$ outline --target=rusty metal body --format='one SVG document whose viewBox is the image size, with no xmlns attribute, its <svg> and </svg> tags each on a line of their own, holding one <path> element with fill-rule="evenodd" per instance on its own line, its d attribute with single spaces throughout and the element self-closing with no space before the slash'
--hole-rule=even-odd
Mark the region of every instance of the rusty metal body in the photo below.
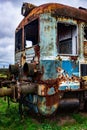
<svg viewBox="0 0 87 130">
<path fill-rule="evenodd" d="M 22 10 L 22 14 L 25 16 L 17 28 L 15 34 L 16 39 L 15 40 L 15 61 L 16 67 L 19 66 L 16 76 L 17 83 L 16 85 L 17 87 L 18 99 L 22 93 L 22 96 L 26 95 L 24 99 L 23 97 L 23 104 L 35 110 L 36 114 L 38 112 L 43 115 L 50 115 L 54 113 L 57 109 L 59 105 L 63 99 L 67 101 L 70 97 L 70 103 L 72 99 L 72 101 L 79 102 L 85 101 L 86 94 L 87 88 L 86 80 L 83 79 L 85 78 L 86 79 L 87 73 L 87 10 L 79 9 L 55 3 L 45 4 L 37 7 L 31 4 L 27 4 L 29 3 L 23 5 Z M 68 92 L 70 92 L 68 94 L 64 95 Z M 13 74 L 15 74 L 14 71 Z"/>
</svg>

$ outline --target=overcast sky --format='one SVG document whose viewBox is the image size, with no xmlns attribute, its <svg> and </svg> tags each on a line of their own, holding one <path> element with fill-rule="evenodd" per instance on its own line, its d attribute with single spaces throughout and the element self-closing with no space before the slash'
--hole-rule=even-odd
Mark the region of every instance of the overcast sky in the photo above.
<svg viewBox="0 0 87 130">
<path fill-rule="evenodd" d="M 23 3 L 24 2 L 28 2 L 36 5 L 40 5 L 46 3 L 53 2 L 54 4 L 54 2 L 63 4 L 68 5 L 75 7 L 79 8 L 78 7 L 80 6 L 86 8 L 87 8 L 87 0 L 0 0 L 0 67 L 4 65 L 6 66 L 6 64 L 13 64 L 14 62 L 14 53 L 15 37 L 15 30 L 19 23 L 23 18 L 23 16 L 21 14 L 21 7 Z"/>
</svg>

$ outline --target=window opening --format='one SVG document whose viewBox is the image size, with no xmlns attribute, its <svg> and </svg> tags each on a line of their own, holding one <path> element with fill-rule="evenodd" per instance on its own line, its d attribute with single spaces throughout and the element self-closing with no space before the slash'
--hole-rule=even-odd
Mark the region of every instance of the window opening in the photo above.
<svg viewBox="0 0 87 130">
<path fill-rule="evenodd" d="M 85 26 L 84 29 L 84 39 L 87 40 L 87 26 Z"/>
<path fill-rule="evenodd" d="M 69 54 L 76 55 L 77 53 L 77 29 L 76 25 L 72 25 L 67 23 L 58 23 L 58 27 L 57 25 L 58 29 L 57 27 L 58 31 L 58 53 L 61 54 Z"/>
<path fill-rule="evenodd" d="M 85 25 L 84 28 L 84 48 L 83 53 L 84 51 L 84 55 L 87 59 L 87 25 Z"/>
<path fill-rule="evenodd" d="M 25 33 L 25 46 L 23 47 L 27 48 L 32 46 L 33 45 L 34 45 L 38 44 L 38 20 L 35 20 L 33 21 L 27 25 L 26 25 L 24 29 Z"/>
<path fill-rule="evenodd" d="M 26 40 L 26 44 L 25 48 L 33 47 L 32 46 L 32 41 L 30 41 Z"/>
<path fill-rule="evenodd" d="M 20 51 L 22 48 L 22 29 L 20 29 L 15 35 L 15 51 Z"/>
</svg>

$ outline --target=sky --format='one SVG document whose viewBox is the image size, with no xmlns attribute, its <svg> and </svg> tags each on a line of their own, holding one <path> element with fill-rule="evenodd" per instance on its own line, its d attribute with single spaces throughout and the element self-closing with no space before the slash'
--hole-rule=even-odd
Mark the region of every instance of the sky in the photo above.
<svg viewBox="0 0 87 130">
<path fill-rule="evenodd" d="M 87 8 L 87 0 L 0 0 L 0 68 L 2 67 L 6 67 L 10 64 L 14 64 L 14 56 L 15 40 L 15 30 L 18 25 L 23 18 L 23 16 L 21 14 L 21 9 L 23 2 L 26 2 L 31 3 L 38 6 L 39 5 L 46 3 L 59 3 L 71 6 L 78 8 L 78 7 L 82 7 Z"/>
</svg>

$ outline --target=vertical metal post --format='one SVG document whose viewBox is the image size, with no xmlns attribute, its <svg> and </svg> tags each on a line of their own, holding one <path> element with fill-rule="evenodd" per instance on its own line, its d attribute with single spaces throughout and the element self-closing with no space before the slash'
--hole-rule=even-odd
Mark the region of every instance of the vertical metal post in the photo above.
<svg viewBox="0 0 87 130">
<path fill-rule="evenodd" d="M 83 57 L 83 45 L 84 37 L 83 32 L 84 34 L 83 27 L 84 23 L 79 23 L 78 30 L 78 37 L 79 49 L 80 59 L 83 59 L 84 55 Z"/>
<path fill-rule="evenodd" d="M 22 48 L 24 51 L 24 26 L 22 29 Z"/>
</svg>

